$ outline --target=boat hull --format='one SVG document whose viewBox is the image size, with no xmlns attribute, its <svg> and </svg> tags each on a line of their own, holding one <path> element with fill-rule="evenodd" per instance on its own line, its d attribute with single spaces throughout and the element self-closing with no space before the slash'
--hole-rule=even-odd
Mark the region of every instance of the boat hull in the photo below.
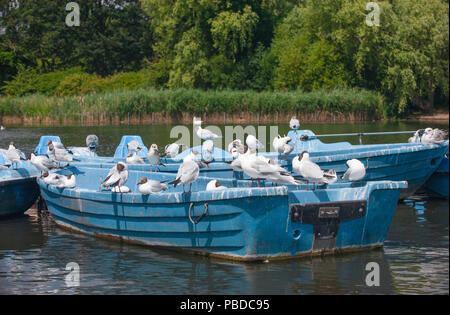
<svg viewBox="0 0 450 315">
<path fill-rule="evenodd" d="M 362 187 L 343 185 L 314 191 L 298 190 L 289 190 L 285 187 L 247 188 L 232 188 L 222 191 L 200 191 L 184 194 L 180 192 L 167 193 L 144 196 L 140 194 L 118 194 L 88 190 L 82 185 L 83 189 L 60 189 L 49 186 L 39 181 L 41 192 L 56 223 L 62 227 L 99 237 L 113 239 L 131 243 L 182 250 L 187 252 L 242 261 L 253 261 L 269 259 L 282 259 L 343 251 L 364 249 L 382 246 L 396 208 L 401 188 L 407 187 L 405 182 L 385 182 L 367 183 Z M 331 217 L 320 218 L 319 211 L 342 209 L 338 214 L 332 212 Z M 142 174 L 130 172 L 130 188 Z M 193 189 L 203 189 L 197 185 L 203 185 L 206 180 L 194 184 Z M 307 216 L 309 220 L 298 220 Z"/>
<path fill-rule="evenodd" d="M 0 180 L 0 219 L 10 216 L 22 214 L 32 206 L 37 199 L 40 193 L 39 187 L 35 177 L 30 177 L 26 178 L 14 178 L 6 180 Z"/>
<path fill-rule="evenodd" d="M 441 163 L 439 167 L 428 180 L 425 184 L 424 187 L 426 194 L 433 197 L 448 198 L 449 196 L 449 158 L 445 157 Z"/>
</svg>

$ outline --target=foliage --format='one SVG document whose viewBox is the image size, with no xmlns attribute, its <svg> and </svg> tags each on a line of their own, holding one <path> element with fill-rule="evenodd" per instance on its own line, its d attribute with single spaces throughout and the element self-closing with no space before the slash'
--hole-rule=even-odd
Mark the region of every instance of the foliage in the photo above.
<svg viewBox="0 0 450 315">
<path fill-rule="evenodd" d="M 22 97 L 8 97 L 0 98 L 0 114 L 37 116 L 35 117 L 45 117 L 50 114 L 54 116 L 89 114 L 107 113 L 111 115 L 118 115 L 123 118 L 128 114 L 150 114 L 154 112 L 173 114 L 184 112 L 195 114 L 249 111 L 253 113 L 295 112 L 310 112 L 325 111 L 333 113 L 364 112 L 375 118 L 384 101 L 380 94 L 364 90 L 342 89 L 325 90 L 310 92 L 295 91 L 285 92 L 277 91 L 273 92 L 237 91 L 226 90 L 220 91 L 205 91 L 194 89 L 160 90 L 150 89 L 139 89 L 135 90 L 119 90 L 103 93 L 92 93 L 81 95 L 54 97 L 48 97 L 38 94 Z M 75 79 L 82 77 L 77 73 L 67 85 L 72 84 L 66 90 L 75 90 L 81 86 Z"/>
</svg>

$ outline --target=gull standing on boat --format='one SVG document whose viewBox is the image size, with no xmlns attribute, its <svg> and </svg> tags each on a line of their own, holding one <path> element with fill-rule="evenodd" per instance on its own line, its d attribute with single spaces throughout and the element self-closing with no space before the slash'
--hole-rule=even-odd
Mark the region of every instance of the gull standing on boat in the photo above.
<svg viewBox="0 0 450 315">
<path fill-rule="evenodd" d="M 426 145 L 439 144 L 443 143 L 448 133 L 445 131 L 437 128 L 435 129 L 430 128 L 426 128 L 423 135 L 421 139 L 422 144 Z"/>
<path fill-rule="evenodd" d="M 210 191 L 223 190 L 228 188 L 224 186 L 223 186 L 219 180 L 212 180 L 207 184 L 206 189 L 206 191 Z"/>
<path fill-rule="evenodd" d="M 6 129 L 2 124 L 0 127 L 0 131 L 4 131 Z"/>
<path fill-rule="evenodd" d="M 294 149 L 294 146 L 290 145 L 289 142 L 291 142 L 292 139 L 288 136 L 282 137 L 281 138 L 279 134 L 278 136 L 274 138 L 273 143 L 272 143 L 274 148 L 280 155 L 282 154 L 286 156 L 291 153 Z"/>
<path fill-rule="evenodd" d="M 52 160 L 46 156 L 44 155 L 40 155 L 36 156 L 33 152 L 30 156 L 30 161 L 36 168 L 42 172 L 47 171 L 54 169 L 59 169 L 61 168 L 56 161 Z"/>
<path fill-rule="evenodd" d="M 19 149 L 15 148 L 14 143 L 15 142 L 10 142 L 10 144 L 8 150 L 5 152 L 4 153 L 5 157 L 10 161 L 11 161 L 12 165 L 16 164 L 16 168 L 18 162 L 25 160 L 25 158 L 23 158 L 23 154 Z"/>
<path fill-rule="evenodd" d="M 212 161 L 213 159 L 213 155 L 212 153 L 214 149 L 214 144 L 212 140 L 206 140 L 202 145 L 202 151 L 201 156 L 202 154 L 202 160 L 208 163 Z"/>
<path fill-rule="evenodd" d="M 289 124 L 291 129 L 296 130 L 300 127 L 300 123 L 298 119 L 294 116 L 295 117 L 292 117 Z"/>
<path fill-rule="evenodd" d="M 198 178 L 199 172 L 199 166 L 195 160 L 195 155 L 194 158 L 185 159 L 179 168 L 176 176 L 176 180 L 169 183 L 175 187 L 180 184 L 183 184 L 183 192 L 185 192 L 185 185 L 190 185 L 189 193 L 191 191 L 191 187 L 193 182 Z M 195 150 L 191 152 L 191 155 L 199 153 Z"/>
<path fill-rule="evenodd" d="M 173 143 L 165 146 L 165 154 L 163 154 L 169 158 L 173 158 L 177 156 L 181 147 L 187 147 L 187 146 L 183 144 Z"/>
<path fill-rule="evenodd" d="M 129 164 L 145 164 L 145 163 L 144 159 L 136 155 L 136 153 L 129 153 L 126 159 L 126 163 Z"/>
<path fill-rule="evenodd" d="M 193 120 L 194 130 L 199 138 L 203 140 L 210 140 L 218 138 L 220 138 L 222 137 L 206 129 L 203 129 L 201 126 L 202 122 L 200 118 L 198 118 L 194 117 Z"/>
<path fill-rule="evenodd" d="M 99 140 L 97 136 L 95 135 L 88 135 L 86 139 L 86 144 L 88 148 L 90 151 L 95 152 L 99 144 Z"/>
<path fill-rule="evenodd" d="M 366 168 L 362 162 L 357 159 L 351 159 L 346 162 L 346 163 L 348 167 L 347 171 L 342 175 L 341 179 L 346 179 L 352 181 L 359 181 L 363 179 L 365 177 L 366 173 Z"/>
<path fill-rule="evenodd" d="M 168 189 L 168 187 L 165 183 L 154 180 L 149 179 L 143 175 L 137 185 L 139 185 L 139 191 L 141 194 L 146 195 L 160 193 Z"/>
<path fill-rule="evenodd" d="M 258 179 L 258 187 L 260 184 L 260 179 L 268 179 L 274 182 L 281 182 L 285 183 L 290 181 L 288 172 L 278 165 L 272 165 L 268 163 L 269 159 L 264 158 L 256 155 L 256 150 L 252 149 L 248 149 L 247 152 L 240 157 L 241 161 L 241 166 L 245 174 L 252 178 L 252 187 L 254 179 Z M 293 178 L 291 183 L 295 184 L 295 180 Z"/>
<path fill-rule="evenodd" d="M 110 171 L 104 181 L 101 182 L 101 186 L 103 186 L 107 188 L 111 188 L 124 186 L 128 178 L 128 168 L 126 164 L 122 162 L 118 162 Z"/>
<path fill-rule="evenodd" d="M 48 156 L 55 160 L 55 161 L 62 162 L 67 162 L 80 161 L 80 160 L 73 158 L 74 157 L 70 154 L 70 151 L 64 148 L 57 148 L 53 145 L 56 143 L 50 143 L 48 147 Z"/>
<path fill-rule="evenodd" d="M 252 150 L 256 150 L 264 148 L 264 146 L 256 137 L 252 135 L 248 135 L 246 139 L 246 143 L 249 149 Z"/>
<path fill-rule="evenodd" d="M 136 140 L 131 140 L 127 145 L 128 152 L 135 153 L 136 153 L 142 150 L 142 147 L 140 143 Z"/>
<path fill-rule="evenodd" d="M 153 172 L 153 166 L 158 166 L 160 165 L 165 166 L 165 165 L 161 163 L 159 149 L 158 151 L 158 147 L 156 144 L 152 144 L 147 154 L 147 159 L 148 157 L 149 162 L 152 167 L 151 171 Z"/>
<path fill-rule="evenodd" d="M 337 177 L 336 172 L 333 170 L 324 171 L 315 163 L 310 160 L 309 154 L 307 151 L 303 151 L 301 155 L 294 158 L 292 162 L 292 166 L 294 171 L 303 177 L 308 183 L 311 182 L 318 185 L 329 184 L 337 181 Z"/>
</svg>

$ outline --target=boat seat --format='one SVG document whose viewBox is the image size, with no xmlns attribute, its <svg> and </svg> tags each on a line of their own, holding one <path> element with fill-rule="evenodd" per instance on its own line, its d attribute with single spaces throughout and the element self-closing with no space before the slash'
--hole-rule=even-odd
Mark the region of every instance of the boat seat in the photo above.
<svg viewBox="0 0 450 315">
<path fill-rule="evenodd" d="M 129 153 L 128 151 L 127 144 L 132 141 L 134 140 L 138 141 L 141 145 L 142 146 L 142 150 L 141 151 L 137 153 L 137 155 L 143 158 L 147 157 L 148 150 L 146 146 L 144 144 L 141 137 L 137 135 L 127 135 L 123 136 L 119 145 L 116 150 L 114 155 L 114 159 L 126 159 Z"/>
<path fill-rule="evenodd" d="M 41 136 L 38 146 L 35 148 L 34 153 L 40 155 L 47 154 L 48 149 L 47 144 L 48 140 L 50 140 L 54 142 L 57 142 L 62 143 L 62 142 L 59 136 Z"/>
</svg>

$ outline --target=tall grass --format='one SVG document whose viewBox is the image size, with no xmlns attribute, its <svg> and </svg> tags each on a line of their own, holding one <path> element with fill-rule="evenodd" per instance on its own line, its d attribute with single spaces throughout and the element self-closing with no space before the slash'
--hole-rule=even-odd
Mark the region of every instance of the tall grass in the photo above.
<svg viewBox="0 0 450 315">
<path fill-rule="evenodd" d="M 134 90 L 119 90 L 101 93 L 92 93 L 74 96 L 46 96 L 38 94 L 20 97 L 0 97 L 0 115 L 12 115 L 42 118 L 51 116 L 60 117 L 64 115 L 78 114 L 95 115 L 102 114 L 117 115 L 122 118 L 129 114 L 137 114 L 166 113 L 170 115 L 175 115 L 183 113 L 197 114 L 210 113 L 229 113 L 248 112 L 265 114 L 289 112 L 313 112 L 324 111 L 332 113 L 351 113 L 364 112 L 367 116 L 376 115 L 382 112 L 383 98 L 379 93 L 365 90 L 349 89 L 337 89 L 325 91 L 304 92 L 300 91 L 280 92 L 282 91 L 266 92 L 244 91 L 207 91 L 191 89 L 165 90 L 147 89 L 138 89 Z"/>
</svg>

